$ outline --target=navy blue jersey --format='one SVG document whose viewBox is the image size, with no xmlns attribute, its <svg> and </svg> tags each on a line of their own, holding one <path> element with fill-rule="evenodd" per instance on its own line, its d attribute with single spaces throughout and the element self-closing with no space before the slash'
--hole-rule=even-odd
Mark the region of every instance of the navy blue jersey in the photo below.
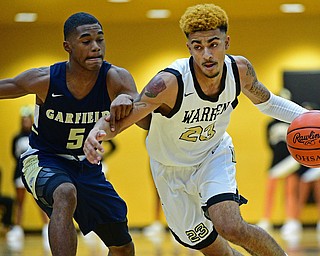
<svg viewBox="0 0 320 256">
<path fill-rule="evenodd" d="M 111 101 L 107 91 L 106 79 L 107 73 L 112 65 L 104 61 L 101 67 L 99 75 L 95 84 L 91 91 L 82 99 L 76 99 L 67 88 L 66 77 L 66 62 L 56 63 L 50 67 L 50 83 L 48 93 L 45 102 L 40 105 L 36 105 L 34 123 L 30 139 L 30 146 L 34 149 L 38 149 L 44 153 L 63 154 L 67 154 L 75 156 L 84 155 L 83 146 L 85 139 L 96 122 L 101 117 L 109 113 Z"/>
</svg>

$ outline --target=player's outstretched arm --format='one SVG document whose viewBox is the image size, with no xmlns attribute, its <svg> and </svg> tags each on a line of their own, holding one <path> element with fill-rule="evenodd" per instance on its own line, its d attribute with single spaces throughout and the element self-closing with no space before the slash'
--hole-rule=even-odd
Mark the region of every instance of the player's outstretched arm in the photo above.
<svg viewBox="0 0 320 256">
<path fill-rule="evenodd" d="M 110 121 L 111 129 L 114 130 L 115 122 L 129 115 L 132 109 L 133 105 L 133 101 L 137 101 L 139 98 L 139 94 L 136 87 L 134 80 L 132 76 L 126 69 L 119 67 L 113 65 L 110 69 L 108 73 L 107 79 L 108 89 L 109 95 L 112 101 L 110 108 Z M 140 127 L 147 130 L 150 124 L 150 119 L 151 118 L 147 117 L 135 123 Z"/>
<path fill-rule="evenodd" d="M 119 133 L 126 129 L 132 125 L 144 119 L 153 111 L 158 108 L 173 108 L 176 100 L 178 88 L 177 83 L 177 79 L 173 74 L 166 72 L 161 72 L 151 79 L 151 80 L 144 88 L 140 94 L 139 98 L 133 102 L 133 108 L 128 116 L 116 122 L 115 132 Z"/>
<path fill-rule="evenodd" d="M 270 97 L 270 91 L 261 83 L 260 83 L 258 79 L 255 71 L 251 63 L 245 58 L 241 56 L 238 56 L 235 58 L 236 60 L 240 76 L 240 80 L 241 88 L 242 92 L 255 104 L 259 104 L 267 101 Z"/>
<path fill-rule="evenodd" d="M 40 68 L 38 69 L 31 69 L 24 72 L 13 78 L 11 78 L 0 80 L 0 99 L 10 99 L 20 97 L 29 94 L 35 94 L 43 101 L 45 99 L 49 82 L 49 68 Z"/>
<path fill-rule="evenodd" d="M 241 90 L 252 102 L 261 112 L 276 119 L 289 123 L 290 123 L 297 117 L 308 110 L 291 101 L 275 95 L 270 91 L 259 81 L 257 77 L 254 69 L 252 65 L 246 58 L 242 57 L 237 57 L 236 59 L 239 70 L 240 76 Z"/>
<path fill-rule="evenodd" d="M 110 108 L 109 123 L 110 121 L 110 129 L 115 132 L 115 122 L 129 115 L 133 107 L 133 99 L 131 95 L 127 94 L 121 94 L 115 98 L 112 102 Z"/>
<path fill-rule="evenodd" d="M 28 92 L 24 90 L 24 89 L 16 85 L 15 80 L 11 78 L 10 79 L 6 79 L 0 80 L 0 99 L 8 99 L 20 97 L 28 94 Z"/>
<path fill-rule="evenodd" d="M 107 140 L 112 139 L 115 135 L 119 133 L 148 116 L 152 111 L 164 104 L 169 107 L 173 107 L 176 98 L 177 90 L 177 83 L 176 79 L 172 74 L 166 73 L 159 73 L 148 83 L 141 93 L 139 99 L 133 103 L 133 107 L 129 115 L 119 120 L 115 120 L 115 125 L 114 129 L 110 130 L 110 115 L 105 118 L 101 118 L 90 132 L 84 144 L 84 152 L 89 162 L 96 164 L 101 160 L 101 156 L 99 152 L 103 153 L 103 147 L 99 144 L 103 140 Z"/>
<path fill-rule="evenodd" d="M 153 110 L 152 105 L 146 102 L 143 102 L 143 98 L 139 101 L 134 103 L 131 111 L 129 115 L 123 118 L 114 121 L 114 125 L 111 129 L 110 115 L 100 118 L 97 122 L 94 127 L 89 133 L 88 137 L 85 141 L 83 150 L 85 154 L 88 161 L 93 164 L 98 164 L 101 160 L 104 149 L 100 142 L 109 140 L 115 137 L 116 135 L 137 122 L 147 116 Z"/>
</svg>

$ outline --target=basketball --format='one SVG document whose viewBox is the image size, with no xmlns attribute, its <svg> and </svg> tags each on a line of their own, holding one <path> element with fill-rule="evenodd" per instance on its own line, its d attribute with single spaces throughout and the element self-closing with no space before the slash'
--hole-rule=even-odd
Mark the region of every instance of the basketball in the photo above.
<svg viewBox="0 0 320 256">
<path fill-rule="evenodd" d="M 288 149 L 293 158 L 302 165 L 313 168 L 317 168 L 320 167 L 320 110 L 309 110 L 311 111 L 302 114 L 293 120 L 289 127 L 288 127 L 286 139 Z"/>
</svg>

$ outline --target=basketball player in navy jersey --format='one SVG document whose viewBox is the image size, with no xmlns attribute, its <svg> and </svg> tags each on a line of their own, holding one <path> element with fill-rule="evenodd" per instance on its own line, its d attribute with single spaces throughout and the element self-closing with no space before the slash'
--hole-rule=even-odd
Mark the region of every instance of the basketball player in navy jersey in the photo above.
<svg viewBox="0 0 320 256">
<path fill-rule="evenodd" d="M 227 33 L 228 19 L 224 10 L 213 4 L 201 4 L 188 8 L 180 20 L 180 26 L 187 38 L 187 46 L 191 57 L 177 60 L 166 69 L 160 72 L 146 85 L 131 112 L 126 118 L 116 121 L 112 115 L 106 118 L 101 118 L 90 133 L 85 143 L 84 150 L 90 163 L 98 163 L 101 158 L 99 152 L 102 148 L 98 141 L 107 140 L 152 112 L 150 128 L 146 142 L 154 181 L 159 193 L 168 225 L 176 240 L 183 245 L 200 251 L 205 255 L 211 256 L 232 255 L 242 255 L 230 246 L 228 241 L 240 246 L 253 255 L 274 256 L 285 256 L 285 252 L 267 232 L 257 226 L 246 223 L 241 217 L 239 205 L 247 201 L 239 195 L 237 187 L 234 149 L 231 138 L 226 131 L 232 111 L 238 105 L 238 96 L 241 91 L 262 112 L 275 118 L 288 122 L 307 110 L 292 102 L 272 94 L 258 79 L 251 63 L 245 57 L 225 55 L 229 47 L 230 39 Z"/>
<path fill-rule="evenodd" d="M 21 157 L 23 180 L 28 191 L 32 194 L 39 205 L 50 217 L 49 230 L 49 237 L 52 254 L 56 256 L 69 256 L 76 255 L 77 243 L 77 234 L 73 221 L 73 217 L 77 222 L 82 232 L 86 234 L 93 230 L 109 248 L 110 255 L 119 256 L 134 256 L 134 246 L 127 225 L 127 206 L 104 176 L 100 165 L 93 165 L 86 160 L 82 149 L 84 140 L 98 119 L 112 111 L 117 117 L 122 118 L 129 114 L 133 106 L 133 99 L 139 96 L 133 78 L 128 71 L 104 61 L 105 51 L 105 45 L 103 29 L 99 21 L 91 15 L 86 13 L 76 13 L 68 18 L 64 25 L 64 49 L 69 53 L 69 60 L 46 67 L 28 70 L 13 78 L 5 79 L 0 81 L 0 99 L 14 98 L 30 94 L 36 94 L 36 101 L 34 121 L 30 138 L 30 147 Z M 143 122 L 138 123 L 145 127 Z"/>
</svg>

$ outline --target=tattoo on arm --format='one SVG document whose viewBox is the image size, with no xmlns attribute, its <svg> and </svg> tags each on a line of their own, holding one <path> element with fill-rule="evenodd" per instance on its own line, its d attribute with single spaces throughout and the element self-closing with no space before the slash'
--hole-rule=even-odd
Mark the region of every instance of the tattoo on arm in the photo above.
<svg viewBox="0 0 320 256">
<path fill-rule="evenodd" d="M 164 81 L 161 77 L 157 76 L 150 81 L 146 87 L 144 92 L 146 96 L 150 98 L 154 98 L 160 93 L 166 89 L 166 86 Z"/>
<path fill-rule="evenodd" d="M 258 82 L 256 75 L 256 74 L 252 65 L 248 62 L 247 63 L 247 70 L 246 74 L 247 76 L 251 76 L 253 79 L 253 84 L 254 84 Z"/>
<path fill-rule="evenodd" d="M 263 102 L 265 102 L 269 97 L 269 92 L 265 86 L 258 81 L 256 74 L 252 65 L 248 62 L 247 63 L 247 70 L 246 75 L 252 77 L 253 79 L 252 84 L 249 90 L 250 92 Z"/>
</svg>

